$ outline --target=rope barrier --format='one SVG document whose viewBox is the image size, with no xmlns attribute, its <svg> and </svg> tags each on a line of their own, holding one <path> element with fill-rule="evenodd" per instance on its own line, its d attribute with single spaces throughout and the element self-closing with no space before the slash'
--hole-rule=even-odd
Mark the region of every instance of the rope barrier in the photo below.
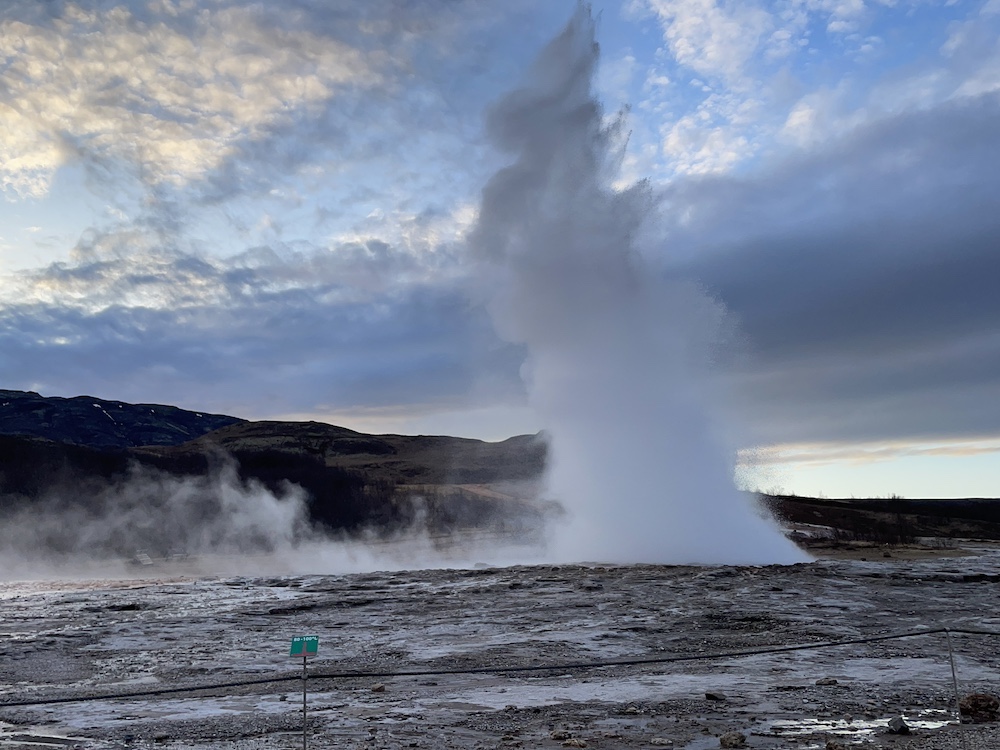
<svg viewBox="0 0 1000 750">
<path fill-rule="evenodd" d="M 836 641 L 768 647 L 725 652 L 583 662 L 545 664 L 381 671 L 347 671 L 309 674 L 311 680 L 334 680 L 491 674 L 562 671 L 582 671 L 614 667 L 640 666 L 700 661 L 710 661 L 856 645 L 925 636 L 943 633 L 1000 637 L 1000 632 L 973 628 L 940 628 L 935 628 Z M 63 696 L 17 701 L 0 701 L 0 708 L 25 707 L 56 704 L 126 699 L 208 691 L 285 682 L 302 679 L 299 673 L 252 679 L 80 696 Z"/>
</svg>

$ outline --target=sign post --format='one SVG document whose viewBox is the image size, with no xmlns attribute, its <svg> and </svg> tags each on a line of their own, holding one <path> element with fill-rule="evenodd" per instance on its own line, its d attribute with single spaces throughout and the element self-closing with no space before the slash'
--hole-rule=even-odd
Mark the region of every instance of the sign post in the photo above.
<svg viewBox="0 0 1000 750">
<path fill-rule="evenodd" d="M 289 655 L 295 657 L 302 656 L 302 704 L 303 726 L 303 750 L 308 750 L 307 717 L 307 659 L 311 656 L 315 656 L 318 652 L 318 646 L 319 640 L 318 636 L 298 636 L 292 638 Z"/>
</svg>

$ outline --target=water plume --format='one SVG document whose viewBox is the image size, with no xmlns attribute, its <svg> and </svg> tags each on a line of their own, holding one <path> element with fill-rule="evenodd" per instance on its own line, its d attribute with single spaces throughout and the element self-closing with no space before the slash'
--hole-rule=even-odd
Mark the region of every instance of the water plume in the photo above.
<svg viewBox="0 0 1000 750">
<path fill-rule="evenodd" d="M 488 114 L 487 129 L 494 144 L 515 157 L 484 186 L 478 223 L 469 238 L 482 263 L 484 286 L 490 290 L 489 309 L 499 335 L 526 346 L 528 354 L 522 370 L 531 403 L 551 437 L 548 492 L 567 506 L 569 520 L 555 531 L 551 550 L 556 559 L 619 562 L 790 564 L 806 558 L 734 488 L 732 459 L 714 419 L 708 373 L 713 345 L 724 323 L 724 310 L 690 283 L 666 280 L 647 266 L 636 249 L 636 235 L 651 212 L 653 196 L 646 182 L 614 190 L 624 141 L 624 116 L 607 121 L 590 88 L 599 56 L 590 9 L 581 5 L 565 30 L 541 54 L 524 85 L 498 102 Z"/>
</svg>

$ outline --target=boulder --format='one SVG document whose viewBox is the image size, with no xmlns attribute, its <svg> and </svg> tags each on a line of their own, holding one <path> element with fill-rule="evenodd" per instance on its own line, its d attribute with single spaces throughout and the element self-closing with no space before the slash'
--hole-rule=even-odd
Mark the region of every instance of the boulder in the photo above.
<svg viewBox="0 0 1000 750">
<path fill-rule="evenodd" d="M 959 707 L 962 721 L 969 723 L 985 723 L 997 721 L 1000 710 L 1000 701 L 995 696 L 983 693 L 973 693 L 960 698 Z"/>
<path fill-rule="evenodd" d="M 902 716 L 898 716 L 888 721 L 888 730 L 890 734 L 905 735 L 910 734 L 910 729 Z"/>
</svg>

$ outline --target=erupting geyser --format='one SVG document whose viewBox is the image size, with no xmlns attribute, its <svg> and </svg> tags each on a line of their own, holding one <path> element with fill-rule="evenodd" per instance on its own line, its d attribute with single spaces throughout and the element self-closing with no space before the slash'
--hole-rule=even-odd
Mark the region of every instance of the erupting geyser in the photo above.
<svg viewBox="0 0 1000 750">
<path fill-rule="evenodd" d="M 645 266 L 634 246 L 635 233 L 650 212 L 652 197 L 644 182 L 623 190 L 611 189 L 621 156 L 621 121 L 606 126 L 590 88 L 598 56 L 590 10 L 581 6 L 564 32 L 543 51 L 524 86 L 505 97 L 490 112 L 487 125 L 494 144 L 516 156 L 513 164 L 497 173 L 484 188 L 478 224 L 471 237 L 491 287 L 490 311 L 500 336 L 528 347 L 523 373 L 533 405 L 551 437 L 549 493 L 566 504 L 570 519 L 556 530 L 551 553 L 558 559 L 628 562 L 765 564 L 798 562 L 807 558 L 733 488 L 731 459 L 714 432 L 705 375 L 712 343 L 723 317 L 721 308 L 692 285 L 669 281 Z"/>
</svg>

